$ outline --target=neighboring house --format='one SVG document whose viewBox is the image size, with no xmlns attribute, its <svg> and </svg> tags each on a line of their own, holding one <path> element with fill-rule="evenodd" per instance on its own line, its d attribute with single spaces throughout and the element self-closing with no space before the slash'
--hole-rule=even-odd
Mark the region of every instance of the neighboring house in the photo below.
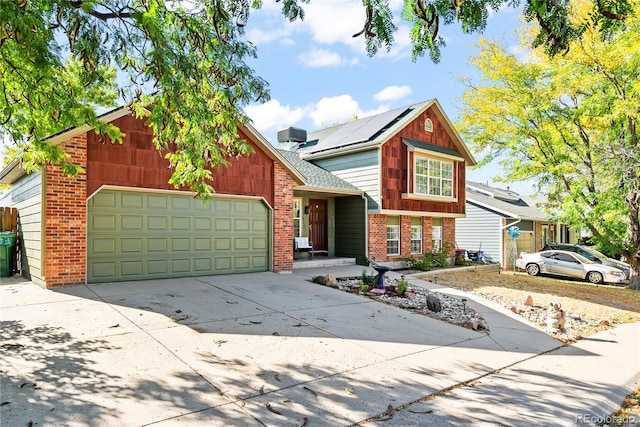
<svg viewBox="0 0 640 427">
<path fill-rule="evenodd" d="M 50 142 L 58 144 L 86 171 L 74 177 L 65 177 L 58 167 L 48 165 L 39 172 L 26 175 L 16 160 L 0 172 L 0 183 L 11 184 L 11 204 L 19 209 L 23 275 L 40 285 L 47 286 L 201 275 L 264 271 L 291 271 L 293 264 L 292 235 L 293 187 L 305 184 L 305 179 L 284 157 L 251 126 L 239 126 L 239 137 L 247 140 L 254 150 L 251 156 L 229 160 L 229 165 L 213 171 L 214 198 L 205 205 L 190 191 L 174 189 L 168 182 L 171 173 L 167 161 L 153 149 L 151 129 L 129 114 L 127 109 L 121 108 L 101 116 L 102 120 L 116 124 L 126 135 L 122 144 L 104 143 L 92 129 L 84 128 L 71 129 L 51 137 Z"/>
<path fill-rule="evenodd" d="M 292 128 L 279 132 L 278 137 L 281 148 L 347 182 L 365 194 L 366 210 L 361 208 L 355 195 L 344 200 L 333 195 L 307 195 L 303 186 L 294 190 L 294 202 L 300 209 L 296 209 L 296 235 L 309 236 L 317 249 L 338 253 L 338 249 L 350 245 L 350 253 L 362 263 L 364 256 L 386 264 L 400 263 L 407 256 L 419 257 L 433 250 L 440 250 L 446 242 L 453 248 L 455 237 L 455 219 L 465 217 L 465 168 L 476 162 L 436 99 L 431 100 L 342 124 L 308 134 L 303 130 Z M 308 181 L 313 178 L 303 172 Z M 296 165 L 295 158 L 287 157 Z M 365 220 L 360 224 L 359 214 Z"/>
<path fill-rule="evenodd" d="M 466 205 L 466 217 L 456 219 L 456 230 L 455 239 L 458 247 L 471 251 L 481 251 L 506 268 L 513 268 L 515 260 L 520 252 L 532 252 L 539 251 L 548 242 L 575 243 L 579 237 L 577 233 L 564 225 L 554 223 L 550 221 L 549 216 L 536 206 L 532 199 L 509 190 L 500 189 L 476 182 L 467 182 Z M 508 229 L 513 226 L 518 227 L 520 234 L 515 240 L 508 234 Z"/>
</svg>

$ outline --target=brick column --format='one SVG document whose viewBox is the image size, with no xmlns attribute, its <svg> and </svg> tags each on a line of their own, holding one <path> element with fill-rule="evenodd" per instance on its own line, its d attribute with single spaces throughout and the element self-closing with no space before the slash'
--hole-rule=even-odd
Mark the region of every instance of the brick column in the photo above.
<svg viewBox="0 0 640 427">
<path fill-rule="evenodd" d="M 273 249 L 273 270 L 277 272 L 293 271 L 293 180 L 286 170 L 278 163 L 274 161 L 274 202 L 273 241 L 272 245 Z"/>
<path fill-rule="evenodd" d="M 369 257 L 375 259 L 376 262 L 382 262 L 387 261 L 387 216 L 379 214 L 372 214 L 368 216 L 369 226 Z"/>
<path fill-rule="evenodd" d="M 432 242 L 432 226 L 433 224 L 432 217 L 423 217 L 422 223 L 423 231 L 423 254 L 429 253 L 433 251 Z"/>
<path fill-rule="evenodd" d="M 58 166 L 48 165 L 45 171 L 45 249 L 44 260 L 45 282 L 46 286 L 86 284 L 86 258 L 87 212 L 86 171 L 70 178 L 64 175 Z M 61 149 L 71 156 L 70 161 L 86 169 L 87 165 L 87 141 L 85 133 L 61 144 Z"/>
<path fill-rule="evenodd" d="M 393 258 L 400 259 L 404 259 L 405 256 L 410 256 L 411 252 L 411 216 L 400 216 L 400 256 Z"/>
<path fill-rule="evenodd" d="M 443 236 L 442 235 L 443 240 L 442 245 L 443 243 L 443 249 L 447 243 L 450 245 L 450 249 L 449 256 L 455 256 L 455 218 L 442 218 Z"/>
</svg>

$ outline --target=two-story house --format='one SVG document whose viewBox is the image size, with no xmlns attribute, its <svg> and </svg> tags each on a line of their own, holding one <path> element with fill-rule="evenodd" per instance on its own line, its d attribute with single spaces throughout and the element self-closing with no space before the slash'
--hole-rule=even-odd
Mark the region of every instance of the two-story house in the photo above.
<svg viewBox="0 0 640 427">
<path fill-rule="evenodd" d="M 387 264 L 398 262 L 408 256 L 418 257 L 433 250 L 441 250 L 447 243 L 452 250 L 455 242 L 455 219 L 465 217 L 465 169 L 476 162 L 438 102 L 434 99 L 309 133 L 295 127 L 279 132 L 280 147 L 338 177 L 364 192 L 366 206 L 361 218 L 354 217 L 352 222 L 343 223 L 343 219 L 352 210 L 330 194 L 308 197 L 306 193 L 294 187 L 294 203 L 302 208 L 295 211 L 296 218 L 303 226 L 295 228 L 296 235 L 308 236 L 317 250 L 323 250 L 330 254 L 354 256 L 360 261 L 365 257 Z M 359 233 L 353 235 L 354 226 Z"/>
</svg>

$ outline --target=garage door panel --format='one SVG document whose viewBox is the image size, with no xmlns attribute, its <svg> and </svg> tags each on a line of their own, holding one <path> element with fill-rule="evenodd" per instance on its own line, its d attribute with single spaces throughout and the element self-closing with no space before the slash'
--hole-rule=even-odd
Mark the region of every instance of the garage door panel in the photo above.
<svg viewBox="0 0 640 427">
<path fill-rule="evenodd" d="M 168 207 L 167 196 L 165 195 L 148 195 L 147 200 L 147 207 L 151 209 L 167 209 Z"/>
<path fill-rule="evenodd" d="M 143 254 L 143 240 L 140 238 L 121 238 L 121 253 L 128 253 Z"/>
<path fill-rule="evenodd" d="M 269 266 L 269 210 L 261 200 L 215 197 L 206 206 L 189 195 L 164 194 L 111 190 L 102 190 L 89 200 L 88 282 L 99 282 L 185 276 L 193 275 L 226 274 L 240 272 L 267 271 Z"/>
<path fill-rule="evenodd" d="M 143 207 L 143 193 L 126 193 L 121 195 L 121 201 L 122 207 L 129 208 L 137 208 L 139 209 Z"/>
<path fill-rule="evenodd" d="M 168 228 L 168 220 L 166 216 L 148 216 L 147 221 L 148 226 L 147 226 L 149 231 L 161 231 L 159 230 L 166 231 Z"/>
<path fill-rule="evenodd" d="M 262 249 L 266 250 L 267 248 L 267 239 L 263 238 L 252 238 L 252 247 L 255 249 Z"/>
<path fill-rule="evenodd" d="M 126 261 L 121 263 L 122 276 L 130 280 L 135 277 L 136 278 L 143 277 L 144 273 L 143 266 L 143 261 Z"/>
<path fill-rule="evenodd" d="M 116 219 L 114 215 L 96 215 L 92 217 L 90 223 L 91 227 L 95 230 L 112 231 L 116 231 Z"/>
<path fill-rule="evenodd" d="M 148 238 L 147 241 L 147 252 L 153 253 L 154 252 L 167 252 L 168 245 L 167 244 L 167 239 L 165 238 Z"/>
</svg>

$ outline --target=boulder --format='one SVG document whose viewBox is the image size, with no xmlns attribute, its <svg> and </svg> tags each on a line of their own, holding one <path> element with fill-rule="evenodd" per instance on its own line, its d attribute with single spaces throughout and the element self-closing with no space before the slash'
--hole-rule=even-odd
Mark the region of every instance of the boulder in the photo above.
<svg viewBox="0 0 640 427">
<path fill-rule="evenodd" d="M 431 294 L 427 296 L 426 300 L 428 309 L 433 312 L 440 312 L 442 309 L 442 305 L 440 301 L 435 295 Z"/>
<path fill-rule="evenodd" d="M 338 286 L 337 282 L 334 276 L 330 274 L 328 274 L 324 276 L 317 276 L 312 279 L 313 282 L 319 284 L 331 287 L 337 288 Z"/>
</svg>

